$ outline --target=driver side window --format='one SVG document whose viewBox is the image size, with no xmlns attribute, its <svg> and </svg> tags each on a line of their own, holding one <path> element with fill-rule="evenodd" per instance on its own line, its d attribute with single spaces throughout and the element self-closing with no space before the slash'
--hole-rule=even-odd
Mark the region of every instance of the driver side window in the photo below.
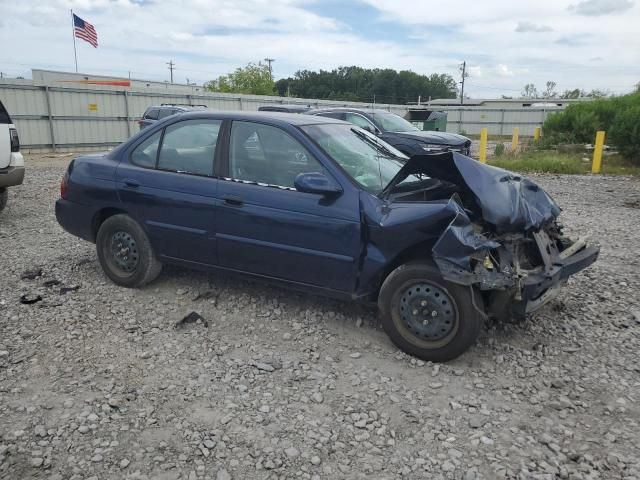
<svg viewBox="0 0 640 480">
<path fill-rule="evenodd" d="M 294 188 L 295 179 L 299 173 L 325 172 L 321 164 L 295 139 L 282 129 L 276 127 L 250 122 L 234 121 L 232 125 L 230 142 L 229 159 L 229 171 L 231 177 L 235 179 L 285 187 Z"/>
</svg>

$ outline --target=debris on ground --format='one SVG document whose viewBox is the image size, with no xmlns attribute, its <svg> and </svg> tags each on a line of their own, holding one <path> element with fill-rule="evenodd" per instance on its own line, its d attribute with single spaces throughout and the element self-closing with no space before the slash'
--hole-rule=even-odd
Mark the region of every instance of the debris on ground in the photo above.
<svg viewBox="0 0 640 480">
<path fill-rule="evenodd" d="M 42 296 L 41 296 L 37 294 L 25 294 L 20 297 L 20 303 L 27 305 L 34 304 L 42 300 Z"/>
<path fill-rule="evenodd" d="M 194 311 L 191 312 L 178 321 L 174 324 L 174 328 L 179 328 L 184 326 L 188 324 L 194 323 L 203 324 L 205 328 L 208 328 L 208 324 L 207 320 L 202 317 L 201 315 Z"/>
<path fill-rule="evenodd" d="M 35 268 L 33 269 L 29 269 L 24 271 L 21 275 L 21 279 L 24 280 L 32 280 L 36 278 L 41 276 L 43 272 L 42 268 Z"/>
</svg>

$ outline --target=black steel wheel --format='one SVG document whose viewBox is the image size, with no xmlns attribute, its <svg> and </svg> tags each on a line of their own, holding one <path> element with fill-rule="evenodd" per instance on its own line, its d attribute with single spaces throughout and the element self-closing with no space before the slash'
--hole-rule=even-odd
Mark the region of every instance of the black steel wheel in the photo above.
<svg viewBox="0 0 640 480">
<path fill-rule="evenodd" d="M 382 318 L 383 327 L 393 342 L 405 352 L 429 361 L 448 361 L 460 355 L 475 342 L 482 324 L 482 314 L 477 310 L 483 308 L 481 297 L 469 287 L 465 287 L 448 282 L 443 279 L 436 268 L 426 263 L 409 263 L 399 267 L 388 276 L 381 287 L 378 303 Z"/>
<path fill-rule="evenodd" d="M 118 214 L 106 219 L 99 228 L 96 240 L 96 246 L 99 260 L 105 274 L 116 284 L 127 287 L 139 287 L 154 280 L 160 273 L 162 265 L 157 259 L 147 236 L 142 228 L 131 218 L 124 214 Z"/>
<path fill-rule="evenodd" d="M 123 231 L 117 231 L 111 236 L 109 248 L 109 255 L 106 257 L 112 268 L 120 270 L 121 275 L 134 274 L 139 262 L 139 256 L 136 241 L 130 233 Z"/>
<path fill-rule="evenodd" d="M 459 324 L 457 308 L 454 301 L 445 289 L 433 283 L 421 282 L 412 283 L 408 282 L 403 291 L 399 292 L 400 298 L 396 306 L 399 310 L 397 313 L 401 319 L 403 328 L 423 341 L 435 344 L 446 344 L 451 337 L 456 333 Z"/>
</svg>

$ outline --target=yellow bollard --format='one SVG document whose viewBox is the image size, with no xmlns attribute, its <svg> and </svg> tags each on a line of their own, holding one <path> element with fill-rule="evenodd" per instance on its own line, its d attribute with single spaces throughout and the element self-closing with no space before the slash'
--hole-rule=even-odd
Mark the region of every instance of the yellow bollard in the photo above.
<svg viewBox="0 0 640 480">
<path fill-rule="evenodd" d="M 541 134 L 541 127 L 536 127 L 534 130 L 534 142 L 536 142 L 536 143 L 540 140 Z"/>
<path fill-rule="evenodd" d="M 482 128 L 480 132 L 480 136 L 479 157 L 479 161 L 482 163 L 486 163 L 486 157 L 487 141 L 488 133 L 487 128 Z"/>
<path fill-rule="evenodd" d="M 516 152 L 518 148 L 519 134 L 519 128 L 514 126 L 513 130 L 512 141 L 512 152 Z"/>
<path fill-rule="evenodd" d="M 600 173 L 601 168 L 602 154 L 604 145 L 605 137 L 605 131 L 598 131 L 596 134 L 595 148 L 594 149 L 592 167 L 592 173 Z"/>
</svg>

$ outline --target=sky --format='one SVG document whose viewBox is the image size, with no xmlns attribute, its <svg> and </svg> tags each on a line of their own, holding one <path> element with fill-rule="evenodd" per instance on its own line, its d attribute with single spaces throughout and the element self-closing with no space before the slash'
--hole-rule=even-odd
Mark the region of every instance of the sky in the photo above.
<svg viewBox="0 0 640 480">
<path fill-rule="evenodd" d="M 558 91 L 575 88 L 608 90 L 614 93 L 628 93 L 640 79 L 640 0 L 543 0 L 531 1 L 459 0 L 455 2 L 436 0 L 53 0 L 39 2 L 31 0 L 0 0 L 0 70 L 6 76 L 30 76 L 30 68 L 74 71 L 70 10 L 95 26 L 100 40 L 97 50 L 79 39 L 77 45 L 79 72 L 163 81 L 169 79 L 168 61 L 175 62 L 174 81 L 203 83 L 252 62 L 274 57 L 273 72 L 276 79 L 292 76 L 297 70 L 332 69 L 342 65 L 409 70 L 422 74 L 447 73 L 460 80 L 459 65 L 466 60 L 469 74 L 464 92 L 472 98 L 519 96 L 525 83 L 533 83 L 542 91 L 547 80 L 556 81 Z"/>
</svg>

